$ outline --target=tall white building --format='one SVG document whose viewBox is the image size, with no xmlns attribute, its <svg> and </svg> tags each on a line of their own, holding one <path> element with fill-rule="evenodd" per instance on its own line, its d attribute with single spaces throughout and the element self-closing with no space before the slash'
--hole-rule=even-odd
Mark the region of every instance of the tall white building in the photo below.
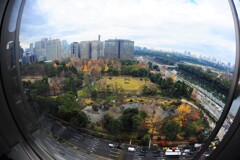
<svg viewBox="0 0 240 160">
<path fill-rule="evenodd" d="M 46 59 L 49 60 L 60 60 L 61 58 L 61 41 L 59 39 L 55 39 L 53 40 L 49 40 L 46 45 Z"/>
<path fill-rule="evenodd" d="M 38 61 L 45 61 L 46 59 L 46 44 L 48 40 L 47 38 L 44 38 L 40 41 L 35 42 L 34 54 L 36 55 Z"/>
</svg>

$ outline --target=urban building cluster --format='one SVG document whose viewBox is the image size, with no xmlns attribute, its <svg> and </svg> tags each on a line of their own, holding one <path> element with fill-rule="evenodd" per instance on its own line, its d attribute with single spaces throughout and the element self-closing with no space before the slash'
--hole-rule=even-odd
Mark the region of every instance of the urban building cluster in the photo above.
<svg viewBox="0 0 240 160">
<path fill-rule="evenodd" d="M 100 58 L 115 59 L 128 59 L 132 57 L 134 50 L 134 41 L 121 39 L 110 39 L 105 41 L 101 41 L 99 34 L 98 40 L 89 41 L 73 42 L 69 44 L 66 40 L 54 39 L 43 38 L 39 41 L 30 44 L 28 49 L 24 50 L 20 48 L 20 58 L 23 64 L 32 63 L 36 61 L 48 61 L 59 60 L 67 58 L 79 58 L 85 60 L 96 60 Z"/>
</svg>

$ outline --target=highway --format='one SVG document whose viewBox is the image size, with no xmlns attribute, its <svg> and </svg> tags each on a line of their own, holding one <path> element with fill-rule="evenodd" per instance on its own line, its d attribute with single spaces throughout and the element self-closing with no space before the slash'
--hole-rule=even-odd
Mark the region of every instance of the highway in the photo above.
<svg viewBox="0 0 240 160">
<path fill-rule="evenodd" d="M 45 117 L 41 121 L 41 122 L 43 126 L 46 130 L 50 131 L 59 137 L 60 137 L 65 140 L 65 143 L 72 145 L 76 148 L 83 153 L 94 155 L 98 155 L 96 156 L 103 158 L 101 159 L 107 158 L 105 159 L 114 157 L 115 158 L 120 156 L 120 151 L 116 151 L 113 153 L 112 149 L 107 145 L 110 143 L 114 143 L 112 142 L 107 140 L 94 137 L 90 135 L 87 135 L 76 130 L 71 129 L 64 126 L 60 124 L 59 123 Z"/>
<path fill-rule="evenodd" d="M 47 134 L 46 131 L 42 130 L 39 130 L 33 134 L 33 136 L 39 145 L 42 147 L 53 156 L 57 159 L 62 160 L 100 160 L 100 159 L 96 157 L 77 150 L 72 148 L 67 145 L 63 143 L 58 142 L 58 141 Z"/>
<path fill-rule="evenodd" d="M 134 146 L 126 144 L 123 144 L 124 150 L 113 147 L 109 147 L 109 144 L 117 144 L 116 142 L 94 137 L 66 127 L 61 124 L 57 121 L 54 121 L 46 117 L 42 117 L 40 121 L 42 125 L 41 129 L 40 129 L 33 134 L 33 136 L 38 143 L 40 145 L 55 158 L 59 160 L 73 160 L 77 159 L 82 160 L 109 160 L 113 159 L 137 160 L 161 160 L 188 159 L 192 159 L 194 155 L 189 155 L 181 156 L 178 158 L 170 158 L 165 156 L 165 152 L 161 150 L 160 154 L 154 155 L 154 151 L 158 150 L 160 148 L 151 148 L 148 152 L 143 155 L 140 151 L 141 147 L 136 145 Z M 130 152 L 126 150 L 130 146 L 136 148 L 136 152 Z M 62 138 L 53 138 L 50 133 L 52 133 L 58 137 Z M 64 139 L 64 141 L 61 140 Z"/>
</svg>

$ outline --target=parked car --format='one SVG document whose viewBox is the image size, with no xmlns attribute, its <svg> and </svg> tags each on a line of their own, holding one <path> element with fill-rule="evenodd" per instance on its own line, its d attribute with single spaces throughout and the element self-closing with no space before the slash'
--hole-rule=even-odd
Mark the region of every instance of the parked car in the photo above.
<svg viewBox="0 0 240 160">
<path fill-rule="evenodd" d="M 116 146 L 113 144 L 109 144 L 109 147 L 114 148 Z"/>
<path fill-rule="evenodd" d="M 133 152 L 135 152 L 137 150 L 133 147 L 128 147 L 128 151 Z"/>
</svg>

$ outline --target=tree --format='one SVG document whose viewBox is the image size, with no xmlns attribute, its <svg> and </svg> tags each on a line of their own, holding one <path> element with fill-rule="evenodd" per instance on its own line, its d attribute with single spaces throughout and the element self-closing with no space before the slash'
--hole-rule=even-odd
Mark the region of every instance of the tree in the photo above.
<svg viewBox="0 0 240 160">
<path fill-rule="evenodd" d="M 132 130 L 134 131 L 138 131 L 140 126 L 142 122 L 142 117 L 138 114 L 133 116 L 132 117 Z"/>
<path fill-rule="evenodd" d="M 159 66 L 157 65 L 153 65 L 153 69 L 155 70 L 159 69 Z"/>
<path fill-rule="evenodd" d="M 157 93 L 157 92 L 156 88 L 151 87 L 153 88 L 151 88 L 145 85 L 144 87 L 143 85 L 142 94 L 145 95 L 156 95 Z"/>
<path fill-rule="evenodd" d="M 149 134 L 147 134 L 143 136 L 140 142 L 141 145 L 147 146 L 148 145 L 151 138 Z"/>
<path fill-rule="evenodd" d="M 148 62 L 149 68 L 152 69 L 152 64 L 153 66 L 152 62 Z"/>
<path fill-rule="evenodd" d="M 29 85 L 30 93 L 34 93 L 32 94 L 31 94 L 34 98 L 38 95 L 44 95 L 48 92 L 49 92 L 50 89 L 47 79 L 44 78 L 43 80 L 39 81 L 35 81 L 35 83 L 32 83 Z"/>
<path fill-rule="evenodd" d="M 72 118 L 71 116 L 70 122 L 72 125 L 77 127 L 81 127 L 85 128 L 89 122 L 87 115 L 83 112 L 81 111 L 74 110 L 71 112 Z"/>
<path fill-rule="evenodd" d="M 139 130 L 141 124 L 143 120 L 139 113 L 138 109 L 136 108 L 129 108 L 125 110 L 124 110 L 123 114 L 120 119 L 121 119 L 123 127 L 123 130 L 129 132 L 135 131 Z"/>
<path fill-rule="evenodd" d="M 189 113 L 187 118 L 189 121 L 193 121 L 198 120 L 200 119 L 200 115 L 198 111 L 193 111 Z"/>
<path fill-rule="evenodd" d="M 57 101 L 59 105 L 59 109 L 58 116 L 67 121 L 71 119 L 69 118 L 72 118 L 72 111 L 76 109 L 77 109 L 78 105 L 78 104 L 75 100 L 75 95 L 74 97 L 73 92 L 70 92 L 63 94 L 57 97 Z"/>
<path fill-rule="evenodd" d="M 180 105 L 177 109 L 177 115 L 178 115 L 176 119 L 180 124 L 182 127 L 183 122 L 187 120 L 187 115 L 191 112 L 190 105 L 186 103 L 184 103 Z"/>
<path fill-rule="evenodd" d="M 143 120 L 146 118 L 147 118 L 148 114 L 144 111 L 140 111 L 139 114 Z"/>
<path fill-rule="evenodd" d="M 118 119 L 112 119 L 110 122 L 109 127 L 109 131 L 112 133 L 117 133 L 121 130 L 122 126 L 122 122 Z"/>
<path fill-rule="evenodd" d="M 53 99 L 46 97 L 38 95 L 37 97 L 36 95 L 35 101 L 39 104 L 40 110 L 41 112 L 46 111 L 51 114 L 55 115 L 58 111 L 58 106 L 57 108 L 58 104 L 57 101 L 56 101 Z"/>
<path fill-rule="evenodd" d="M 46 74 L 48 77 L 52 77 L 56 76 L 57 73 L 55 68 L 54 68 L 52 64 L 45 64 L 45 70 Z"/>
<path fill-rule="evenodd" d="M 166 121 L 163 125 L 162 131 L 166 136 L 169 140 L 175 140 L 177 135 L 180 131 L 180 127 L 179 123 L 173 120 L 168 120 L 170 121 Z"/>
<path fill-rule="evenodd" d="M 118 119 L 115 119 L 111 116 L 109 114 L 105 114 L 103 118 L 103 124 L 104 128 L 108 130 L 109 132 L 113 133 L 117 133 L 121 130 L 122 126 L 122 122 Z"/>
<path fill-rule="evenodd" d="M 113 118 L 113 117 L 108 114 L 105 114 L 103 117 L 103 127 L 106 129 L 108 129 L 109 125 Z"/>
</svg>

